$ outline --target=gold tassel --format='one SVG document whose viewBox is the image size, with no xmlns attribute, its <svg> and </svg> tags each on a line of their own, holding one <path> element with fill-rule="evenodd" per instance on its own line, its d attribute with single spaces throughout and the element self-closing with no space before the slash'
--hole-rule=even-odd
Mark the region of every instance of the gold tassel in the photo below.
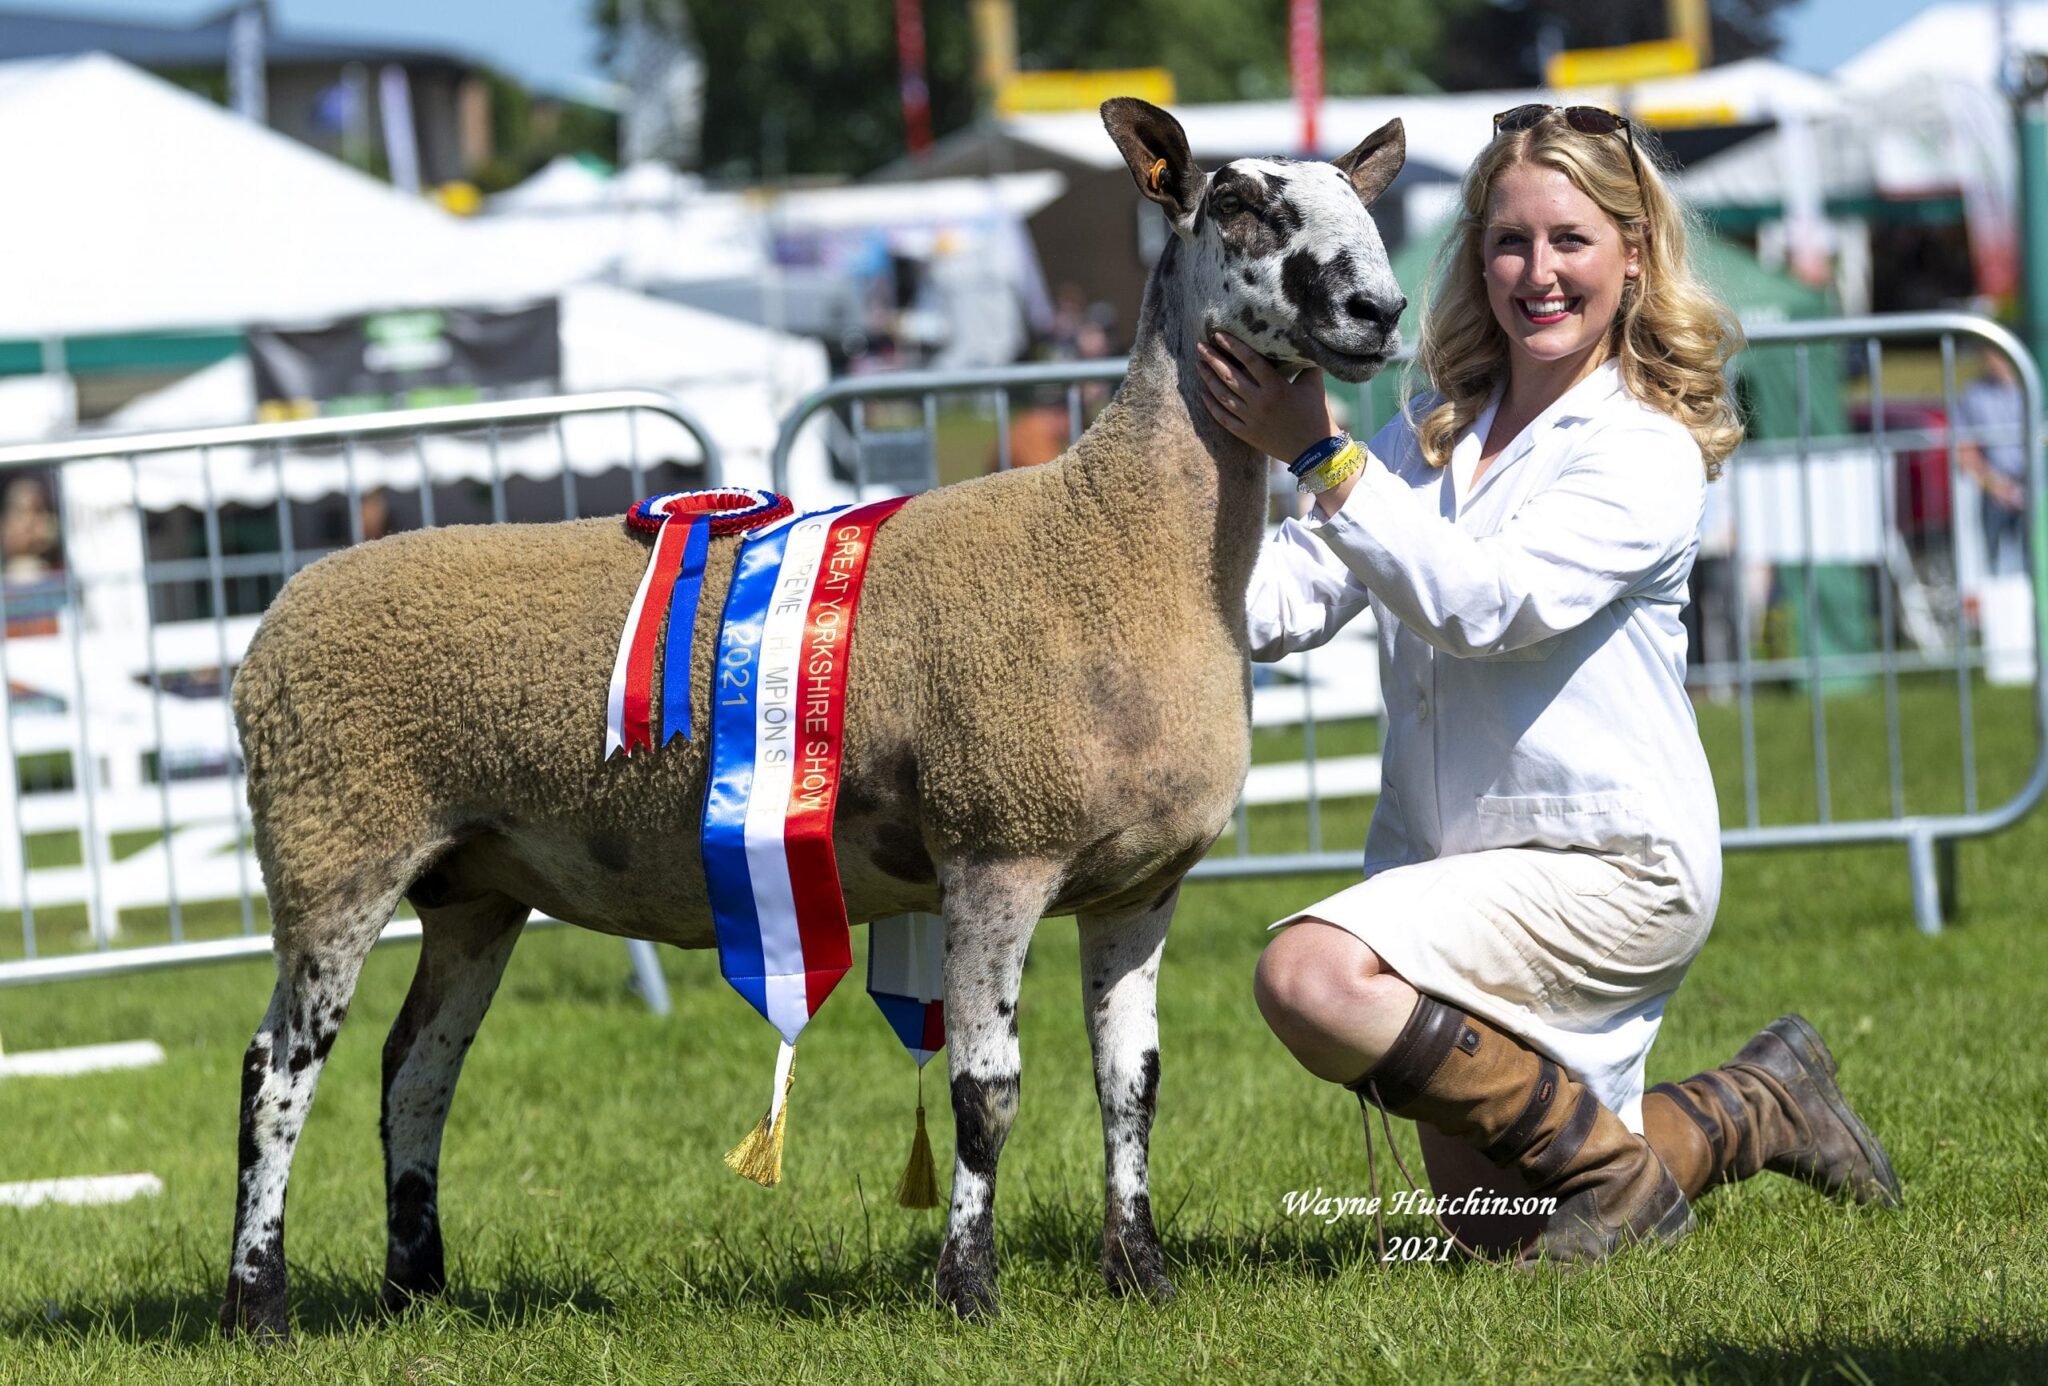
<svg viewBox="0 0 2048 1386">
<path fill-rule="evenodd" d="M 934 1159 L 926 1125 L 924 1104 L 920 1101 L 916 1108 L 915 1133 L 908 1164 L 899 1186 L 898 1197 L 900 1206 L 909 1209 L 930 1209 L 939 1206 Z"/>
<path fill-rule="evenodd" d="M 778 1052 L 776 1083 L 768 1110 L 748 1135 L 724 1157 L 726 1164 L 738 1174 L 766 1187 L 779 1185 L 787 1122 L 789 1094 L 793 1086 L 794 1048 L 785 1041 Z"/>
<path fill-rule="evenodd" d="M 905 1172 L 899 1184 L 898 1199 L 900 1206 L 910 1209 L 929 1209 L 939 1206 L 934 1159 L 927 1129 L 922 1092 L 923 1065 L 919 1064 L 917 1072 L 918 1092 L 913 1145 Z"/>
</svg>

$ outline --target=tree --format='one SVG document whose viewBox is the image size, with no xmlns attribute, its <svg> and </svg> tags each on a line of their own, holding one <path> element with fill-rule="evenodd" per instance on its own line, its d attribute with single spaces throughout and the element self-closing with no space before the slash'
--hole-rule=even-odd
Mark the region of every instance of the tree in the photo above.
<svg viewBox="0 0 2048 1386">
<path fill-rule="evenodd" d="M 1488 0 L 1470 7 L 1451 24 L 1441 52 L 1438 72 L 1446 90 L 1475 90 L 1542 86 L 1542 57 L 1551 47 L 1576 48 L 1608 47 L 1670 37 L 1666 7 L 1637 0 Z M 1783 40 L 1777 31 L 1778 13 L 1799 0 L 1709 0 L 1713 60 L 1723 62 L 1775 53 Z"/>
<path fill-rule="evenodd" d="M 705 64 L 702 165 L 713 176 L 772 178 L 790 174 L 858 174 L 904 153 L 893 0 L 684 0 L 683 8 Z M 927 1 L 923 11 L 933 128 L 941 134 L 967 125 L 974 115 L 972 38 L 965 7 L 956 0 Z M 596 17 L 611 46 L 617 44 L 619 0 L 595 0 Z M 657 4 L 646 10 L 650 22 L 661 23 L 672 10 Z"/>
<path fill-rule="evenodd" d="M 893 0 L 681 0 L 706 65 L 703 165 L 713 175 L 861 174 L 904 154 Z M 1020 65 L 1033 69 L 1164 66 L 1173 73 L 1181 100 L 1279 99 L 1289 92 L 1286 0 L 1017 0 Z M 1434 89 L 1428 77 L 1449 20 L 1479 7 L 1483 0 L 1324 0 L 1325 90 L 1334 96 Z M 975 115 L 973 38 L 965 0 L 922 0 L 933 127 L 941 135 L 969 126 Z M 616 41 L 620 0 L 592 0 L 599 25 Z M 660 23 L 665 6 L 648 3 L 645 14 Z"/>
</svg>

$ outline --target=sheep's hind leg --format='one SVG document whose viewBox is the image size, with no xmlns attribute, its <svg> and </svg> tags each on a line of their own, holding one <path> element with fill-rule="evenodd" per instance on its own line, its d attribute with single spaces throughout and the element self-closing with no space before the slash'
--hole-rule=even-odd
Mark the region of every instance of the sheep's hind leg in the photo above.
<svg viewBox="0 0 2048 1386">
<path fill-rule="evenodd" d="M 385 892 L 358 891 L 294 920 L 281 910 L 274 920 L 279 982 L 245 1056 L 242 1072 L 238 1149 L 237 1205 L 231 1259 L 219 1323 L 226 1334 L 244 1331 L 259 1339 L 280 1340 L 289 1336 L 283 1217 L 290 1163 L 324 1063 L 347 1012 L 365 956 L 397 905 L 397 886 Z"/>
<path fill-rule="evenodd" d="M 1027 945 L 1057 881 L 1057 869 L 1041 862 L 1001 861 L 948 867 L 942 878 L 946 938 L 945 1008 L 952 1103 L 956 1129 L 956 1158 L 947 1234 L 937 1269 L 937 1298 L 965 1318 L 994 1313 L 998 1307 L 993 1231 L 997 1162 L 1017 1110 L 1020 1080 L 1016 1008 Z"/>
<path fill-rule="evenodd" d="M 435 879 L 431 872 L 411 893 L 422 922 L 422 944 L 414 980 L 384 1046 L 381 1133 L 385 1157 L 387 1202 L 387 1267 L 381 1299 L 386 1310 L 401 1310 L 419 1297 L 439 1294 L 445 1287 L 444 1253 L 438 1213 L 438 1161 L 449 1107 L 465 1058 L 529 914 L 528 907 L 495 892 L 477 899 L 433 905 L 427 893 Z"/>
<path fill-rule="evenodd" d="M 1148 1143 L 1155 1112 L 1160 1071 L 1156 1006 L 1158 968 L 1178 891 L 1176 884 L 1151 907 L 1134 914 L 1081 914 L 1078 920 L 1085 1008 L 1104 1132 L 1106 1194 L 1102 1268 L 1110 1289 L 1117 1294 L 1138 1293 L 1160 1303 L 1174 1296 L 1152 1220 L 1148 1179 Z"/>
</svg>

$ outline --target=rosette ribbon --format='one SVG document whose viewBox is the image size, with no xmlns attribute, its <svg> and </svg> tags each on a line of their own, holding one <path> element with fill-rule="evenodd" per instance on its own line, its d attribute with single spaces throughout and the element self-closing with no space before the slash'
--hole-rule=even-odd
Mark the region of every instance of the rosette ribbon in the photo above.
<svg viewBox="0 0 2048 1386">
<path fill-rule="evenodd" d="M 664 744 L 676 735 L 690 736 L 690 671 L 697 612 L 710 537 L 756 529 L 792 513 L 789 499 L 769 491 L 737 487 L 664 494 L 643 499 L 627 513 L 627 527 L 655 535 L 648 563 L 628 613 L 608 689 L 605 758 L 656 745 L 652 716 L 659 707 Z M 666 616 L 666 641 L 657 675 L 655 655 Z"/>
</svg>

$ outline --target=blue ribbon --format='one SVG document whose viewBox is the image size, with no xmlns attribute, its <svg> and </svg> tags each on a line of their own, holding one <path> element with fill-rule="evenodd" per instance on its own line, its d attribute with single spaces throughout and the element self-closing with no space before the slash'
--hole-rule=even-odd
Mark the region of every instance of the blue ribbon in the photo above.
<svg viewBox="0 0 2048 1386">
<path fill-rule="evenodd" d="M 698 514 L 687 521 L 689 528 L 679 571 L 673 587 L 669 608 L 663 668 L 662 745 L 678 734 L 690 738 L 690 696 L 694 632 L 708 550 L 711 516 Z"/>
</svg>

